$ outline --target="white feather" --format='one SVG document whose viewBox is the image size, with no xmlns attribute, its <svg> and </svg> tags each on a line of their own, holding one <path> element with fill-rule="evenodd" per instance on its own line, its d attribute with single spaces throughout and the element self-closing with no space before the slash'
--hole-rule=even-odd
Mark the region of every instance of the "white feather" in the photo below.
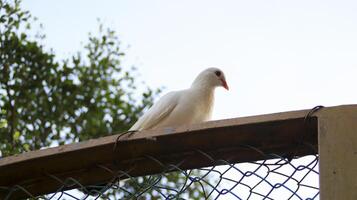
<svg viewBox="0 0 357 200">
<path fill-rule="evenodd" d="M 161 127 L 169 127 L 187 124 L 194 124 L 209 120 L 211 116 L 214 100 L 214 89 L 218 86 L 222 86 L 222 81 L 216 76 L 215 72 L 220 70 L 216 68 L 208 68 L 199 74 L 189 89 L 171 92 L 165 95 L 148 110 L 130 129 L 130 131 L 137 131 L 151 129 L 155 129 Z M 221 78 L 225 79 L 223 72 Z"/>
</svg>

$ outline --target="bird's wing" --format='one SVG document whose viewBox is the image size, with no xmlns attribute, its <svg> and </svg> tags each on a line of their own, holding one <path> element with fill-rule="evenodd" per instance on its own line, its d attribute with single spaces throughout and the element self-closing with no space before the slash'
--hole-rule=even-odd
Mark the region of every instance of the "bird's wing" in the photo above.
<svg viewBox="0 0 357 200">
<path fill-rule="evenodd" d="M 170 92 L 164 96 L 147 111 L 130 129 L 130 131 L 137 131 L 149 129 L 156 126 L 157 125 L 167 117 L 168 117 L 173 110 L 177 106 L 180 94 L 178 93 L 180 92 Z"/>
</svg>

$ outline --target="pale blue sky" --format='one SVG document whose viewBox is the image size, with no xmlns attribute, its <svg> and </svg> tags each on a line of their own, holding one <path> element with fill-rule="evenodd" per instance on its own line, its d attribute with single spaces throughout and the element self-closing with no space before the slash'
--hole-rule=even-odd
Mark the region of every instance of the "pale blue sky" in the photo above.
<svg viewBox="0 0 357 200">
<path fill-rule="evenodd" d="M 64 57 L 80 49 L 81 42 L 86 41 L 88 32 L 97 30 L 97 17 L 117 31 L 121 37 L 125 48 L 130 45 L 125 63 L 137 66 L 143 76 L 139 77 L 152 87 L 166 86 L 166 91 L 187 88 L 199 71 L 207 67 L 220 67 L 225 73 L 231 90 L 227 92 L 218 88 L 214 117 L 216 119 L 308 108 L 321 104 L 328 106 L 351 103 L 357 103 L 357 11 L 357 1 L 269 1 L 265 0 L 243 1 L 209 1 L 205 0 L 185 1 L 158 1 L 72 0 L 51 1 L 45 0 L 28 0 L 23 2 L 23 7 L 27 9 L 44 24 L 44 32 L 47 36 L 45 43 L 48 48 L 52 47 L 59 56 Z"/>
</svg>

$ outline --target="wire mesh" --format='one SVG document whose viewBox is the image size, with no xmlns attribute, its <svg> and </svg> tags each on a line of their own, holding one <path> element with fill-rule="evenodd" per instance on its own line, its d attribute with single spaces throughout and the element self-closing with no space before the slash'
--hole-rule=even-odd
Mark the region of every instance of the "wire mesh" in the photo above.
<svg viewBox="0 0 357 200">
<path fill-rule="evenodd" d="M 118 199 L 243 199 L 265 199 L 269 200 L 278 199 L 318 199 L 319 195 L 318 174 L 318 155 L 311 155 L 293 159 L 290 162 L 289 159 L 276 155 L 266 155 L 269 159 L 243 163 L 233 164 L 225 160 L 215 160 L 208 154 L 201 151 L 196 151 L 206 158 L 220 165 L 190 170 L 181 170 L 179 165 L 165 165 L 157 159 L 152 157 L 147 158 L 162 165 L 163 169 L 162 173 L 141 177 L 130 177 L 129 172 L 119 171 L 114 171 L 104 166 L 98 166 L 113 173 L 113 179 L 107 183 L 98 185 L 85 186 L 75 179 L 69 177 L 64 180 L 49 174 L 48 177 L 57 180 L 62 186 L 57 191 L 46 195 L 36 197 L 19 185 L 9 188 L 2 188 L 10 191 L 5 199 L 12 199 L 12 193 L 19 190 L 27 194 L 28 198 L 41 199 Z M 170 180 L 170 176 L 179 177 L 174 185 Z M 74 187 L 80 189 L 66 191 L 66 188 L 72 188 Z M 253 147 L 252 150 L 256 151 Z"/>
<path fill-rule="evenodd" d="M 158 164 L 162 169 L 160 173 L 138 177 L 131 176 L 130 169 L 125 171 L 108 167 L 104 165 L 95 166 L 102 169 L 112 174 L 112 179 L 104 183 L 98 183 L 91 185 L 84 185 L 73 177 L 61 178 L 53 174 L 46 174 L 47 177 L 56 181 L 60 186 L 57 190 L 45 195 L 37 196 L 32 194 L 22 185 L 16 185 L 9 188 L 0 186 L 0 191 L 6 191 L 6 200 L 13 199 L 13 194 L 17 192 L 22 192 L 28 199 L 44 199 L 48 200 L 61 199 L 73 199 L 78 200 L 91 199 L 235 199 L 248 200 L 261 199 L 265 200 L 286 199 L 299 200 L 306 199 L 310 200 L 315 199 L 319 199 L 319 177 L 318 164 L 319 159 L 315 144 L 308 144 L 304 142 L 304 136 L 309 132 L 307 129 L 306 133 L 302 134 L 301 141 L 297 141 L 297 145 L 303 145 L 312 150 L 309 156 L 297 157 L 291 152 L 281 155 L 270 153 L 266 153 L 256 147 L 247 145 L 241 145 L 240 147 L 261 155 L 266 159 L 248 162 L 235 163 L 227 159 L 216 159 L 211 153 L 196 149 L 195 153 L 200 155 L 201 159 L 209 160 L 212 164 L 208 167 L 197 168 L 188 170 L 181 168 L 181 164 L 187 160 L 179 160 L 173 164 L 166 163 L 158 157 L 147 155 L 145 159 Z M 311 114 L 322 107 L 316 107 L 307 114 L 305 119 L 306 124 Z M 116 143 L 113 148 L 116 149 Z"/>
</svg>

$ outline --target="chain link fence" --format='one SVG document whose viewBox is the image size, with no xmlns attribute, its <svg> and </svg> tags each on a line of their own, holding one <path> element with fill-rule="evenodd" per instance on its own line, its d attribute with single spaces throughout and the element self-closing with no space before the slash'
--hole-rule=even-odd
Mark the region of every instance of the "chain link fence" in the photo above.
<svg viewBox="0 0 357 200">
<path fill-rule="evenodd" d="M 113 179 L 107 183 L 103 184 L 86 186 L 82 185 L 79 181 L 70 177 L 64 180 L 62 180 L 54 175 L 47 175 L 59 182 L 62 186 L 55 192 L 51 194 L 36 197 L 19 185 L 9 188 L 1 188 L 1 189 L 10 191 L 5 199 L 12 199 L 12 193 L 20 191 L 27 194 L 27 198 L 44 199 L 76 199 L 80 200 L 85 199 L 150 199 L 154 197 L 157 199 L 266 199 L 270 200 L 277 199 L 318 199 L 319 195 L 318 176 L 318 155 L 313 155 L 305 156 L 290 160 L 287 158 L 272 154 L 266 154 L 253 147 L 245 146 L 250 150 L 263 155 L 268 159 L 258 161 L 233 164 L 228 160 L 216 160 L 208 154 L 201 151 L 197 151 L 203 159 L 211 160 L 215 165 L 198 169 L 186 170 L 180 169 L 180 164 L 174 165 L 166 165 L 158 159 L 148 156 L 148 158 L 162 166 L 162 173 L 141 177 L 131 177 L 128 171 L 114 171 L 104 166 L 98 166 L 113 174 Z M 171 176 L 178 177 L 176 183 L 169 182 Z M 67 188 L 79 188 L 79 190 L 70 190 L 66 191 Z"/>
<path fill-rule="evenodd" d="M 114 164 L 115 167 L 97 163 L 96 167 L 110 174 L 110 180 L 89 185 L 85 185 L 77 178 L 55 174 L 46 174 L 47 179 L 51 179 L 61 186 L 56 190 L 43 195 L 35 195 L 26 189 L 33 186 L 31 182 L 24 182 L 10 187 L 0 186 L 0 193 L 5 193 L 4 200 L 19 199 L 15 194 L 21 193 L 21 198 L 54 200 L 67 199 L 89 200 L 96 199 L 232 199 L 253 200 L 257 199 L 272 200 L 290 199 L 294 200 L 309 199 L 319 199 L 319 187 L 318 154 L 315 143 L 306 143 L 303 133 L 300 141 L 296 141 L 296 146 L 287 152 L 272 150 L 251 145 L 242 145 L 236 146 L 235 154 L 243 153 L 253 156 L 237 163 L 234 153 L 223 157 L 217 155 L 216 151 L 206 151 L 198 149 L 170 162 L 160 156 L 147 155 L 130 161 L 125 170 L 120 163 Z M 146 164 L 156 165 L 160 172 L 152 174 L 148 173 L 143 176 L 138 176 L 132 173 L 133 168 L 138 167 L 138 162 L 145 169 Z M 304 119 L 305 125 L 311 114 L 318 109 L 313 109 Z M 301 146 L 305 147 L 305 154 L 298 153 Z M 114 149 L 120 148 L 115 141 Z M 225 152 L 224 148 L 219 150 L 221 154 Z M 193 163 L 192 156 L 194 156 L 195 162 Z M 200 166 L 199 162 L 206 163 Z"/>
</svg>

